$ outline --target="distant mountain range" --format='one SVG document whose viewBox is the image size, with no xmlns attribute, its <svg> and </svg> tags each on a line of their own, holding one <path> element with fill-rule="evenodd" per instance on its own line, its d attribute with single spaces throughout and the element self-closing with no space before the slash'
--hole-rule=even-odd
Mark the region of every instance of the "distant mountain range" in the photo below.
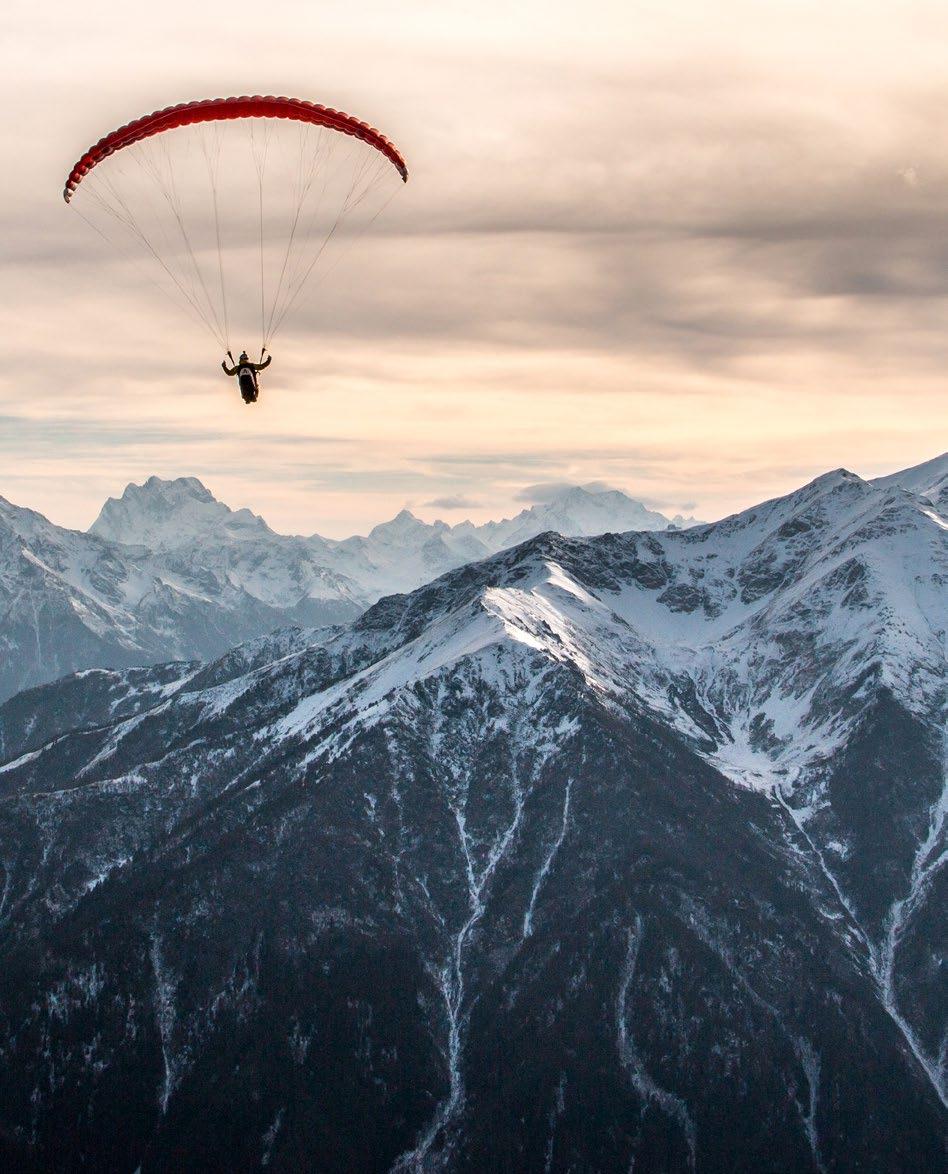
<svg viewBox="0 0 948 1174">
<path fill-rule="evenodd" d="M 120 499 L 109 499 L 88 534 L 61 528 L 36 513 L 0 500 L 0 697 L 83 668 L 132 666 L 180 658 L 214 659 L 231 646 L 289 623 L 315 627 L 351 619 L 384 594 L 412 589 L 446 571 L 551 529 L 576 536 L 615 530 L 666 528 L 670 521 L 620 493 L 570 488 L 508 520 L 484 525 L 424 523 L 406 511 L 363 536 L 342 540 L 279 535 L 250 510 L 230 510 L 193 477 L 166 481 L 153 477 L 141 485 L 129 485 Z"/>
<path fill-rule="evenodd" d="M 386 597 L 339 630 L 280 632 L 231 651 L 219 661 L 83 674 L 16 696 L 0 708 L 0 1154 L 9 1169 L 520 1171 L 875 1172 L 941 1170 L 948 1140 L 946 921 L 948 902 L 948 672 L 948 455 L 875 483 L 842 470 L 712 525 L 574 539 L 546 533 L 401 595 Z"/>
</svg>

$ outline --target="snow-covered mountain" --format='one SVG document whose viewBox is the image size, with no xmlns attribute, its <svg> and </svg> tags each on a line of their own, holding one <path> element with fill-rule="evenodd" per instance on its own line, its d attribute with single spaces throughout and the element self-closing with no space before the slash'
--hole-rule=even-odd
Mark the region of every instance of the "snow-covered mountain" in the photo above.
<svg viewBox="0 0 948 1174">
<path fill-rule="evenodd" d="M 217 545 L 222 542 L 254 542 L 278 537 L 262 519 L 245 508 L 235 511 L 215 499 L 196 477 L 183 477 L 170 481 L 151 476 L 143 485 L 129 484 L 120 499 L 109 498 L 88 532 L 103 539 L 127 545 L 141 545 L 153 551 L 169 550 L 195 544 Z"/>
<path fill-rule="evenodd" d="M 475 529 L 477 536 L 492 553 L 508 548 L 545 532 L 554 532 L 570 537 L 592 536 L 610 532 L 625 532 L 631 530 L 665 530 L 671 525 L 681 529 L 698 524 L 696 519 L 676 515 L 672 520 L 616 490 L 591 489 L 586 487 L 568 487 L 552 495 L 548 501 L 531 506 L 512 518 L 499 522 L 489 522 Z"/>
<path fill-rule="evenodd" d="M 332 623 L 356 616 L 365 606 L 359 588 L 320 563 L 309 543 L 272 534 L 258 518 L 229 511 L 196 486 L 185 494 L 176 483 L 152 486 L 149 535 L 156 547 L 122 545 L 103 536 L 59 528 L 38 514 L 0 500 L 0 697 L 78 669 L 139 665 L 176 658 L 214 658 L 236 643 L 294 621 L 306 624 Z M 176 518 L 194 519 L 193 504 L 217 510 L 217 518 L 203 532 L 195 525 L 190 539 L 173 546 L 162 543 L 161 526 L 173 532 Z"/>
<path fill-rule="evenodd" d="M 153 477 L 142 485 L 129 485 L 121 497 L 109 499 L 87 535 L 57 527 L 39 515 L 0 500 L 0 697 L 79 669 L 138 665 L 177 658 L 213 659 L 235 644 L 287 624 L 320 625 L 349 620 L 384 594 L 413 589 L 445 572 L 555 524 L 571 534 L 629 527 L 624 523 L 647 516 L 649 526 L 667 526 L 667 522 L 621 494 L 566 490 L 541 511 L 527 510 L 509 521 L 481 527 L 421 522 L 406 511 L 362 537 L 340 541 L 279 535 L 249 509 L 233 510 L 217 500 L 195 477 L 166 481 Z"/>
<path fill-rule="evenodd" d="M 944 507 L 948 493 L 948 464 L 945 453 L 941 456 L 908 469 L 888 476 L 875 479 L 872 483 L 881 488 L 896 486 L 917 494 L 930 500 L 939 507 Z"/>
<path fill-rule="evenodd" d="M 611 531 L 667 529 L 697 524 L 693 518 L 668 519 L 619 491 L 567 486 L 552 494 L 549 501 L 525 509 L 512 518 L 477 526 L 467 520 L 452 526 L 442 521 L 425 523 L 405 508 L 390 521 L 375 526 L 368 535 L 333 541 L 316 534 L 303 538 L 288 539 L 274 533 L 263 520 L 246 509 L 235 511 L 215 499 L 197 478 L 181 478 L 170 482 L 151 477 L 143 486 L 129 485 L 120 499 L 109 499 L 89 532 L 111 541 L 165 552 L 189 549 L 198 552 L 259 543 L 291 541 L 304 544 L 313 560 L 354 582 L 365 606 L 387 594 L 414 589 L 446 571 L 510 547 L 549 530 L 569 536 L 590 536 Z"/>
<path fill-rule="evenodd" d="M 91 673 L 17 696 L 0 709 L 0 925 L 0 1153 L 9 1163 L 167 1169 L 187 1163 L 228 1169 L 854 1171 L 940 1169 L 948 1136 L 946 973 L 948 519 L 942 505 L 948 458 L 875 484 L 839 469 L 790 494 L 709 526 L 578 539 L 546 534 L 377 605 L 342 630 L 281 632 L 209 664 Z"/>
</svg>

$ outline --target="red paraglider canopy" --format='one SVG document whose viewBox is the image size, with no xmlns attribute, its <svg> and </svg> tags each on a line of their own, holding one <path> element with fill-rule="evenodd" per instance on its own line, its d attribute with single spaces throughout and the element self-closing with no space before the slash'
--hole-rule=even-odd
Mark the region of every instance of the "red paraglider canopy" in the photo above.
<svg viewBox="0 0 948 1174">
<path fill-rule="evenodd" d="M 68 176 L 63 194 L 67 203 L 85 175 L 100 162 L 121 149 L 152 136 L 178 127 L 204 122 L 246 118 L 283 118 L 327 127 L 359 139 L 377 150 L 390 160 L 403 180 L 407 182 L 408 174 L 404 160 L 393 144 L 378 131 L 367 124 L 345 113 L 301 99 L 260 95 L 200 100 L 168 107 L 140 118 L 110 133 L 89 149 L 77 162 Z"/>
</svg>

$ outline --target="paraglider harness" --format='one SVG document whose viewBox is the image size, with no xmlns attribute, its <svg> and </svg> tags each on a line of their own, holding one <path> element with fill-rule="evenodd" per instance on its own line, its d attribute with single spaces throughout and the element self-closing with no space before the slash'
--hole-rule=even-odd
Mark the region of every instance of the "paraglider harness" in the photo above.
<svg viewBox="0 0 948 1174">
<path fill-rule="evenodd" d="M 222 367 L 226 374 L 230 376 L 237 375 L 240 392 L 245 404 L 255 403 L 259 395 L 257 372 L 266 368 L 272 362 L 272 356 L 268 356 L 264 362 L 263 357 L 266 351 L 264 347 L 261 351 L 261 362 L 255 364 L 245 357 L 246 352 L 242 353 L 240 361 L 235 361 L 231 352 L 226 352 L 234 365 L 230 370 L 224 361 Z"/>
</svg>

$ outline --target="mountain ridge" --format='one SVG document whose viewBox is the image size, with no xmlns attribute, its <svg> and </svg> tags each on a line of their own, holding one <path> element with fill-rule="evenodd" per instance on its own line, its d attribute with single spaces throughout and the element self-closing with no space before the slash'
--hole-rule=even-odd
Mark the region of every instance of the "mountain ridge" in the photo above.
<svg viewBox="0 0 948 1174">
<path fill-rule="evenodd" d="M 948 882 L 945 640 L 948 549 L 944 519 L 930 498 L 840 470 L 720 522 L 685 530 L 570 538 L 548 533 L 377 603 L 343 628 L 270 637 L 203 669 L 189 664 L 69 680 L 0 706 L 0 815 L 7 1020 L 1 1022 L 0 1144 L 34 1121 L 25 1152 L 53 1160 L 64 1129 L 86 1158 L 171 1168 L 183 1151 L 232 1168 L 437 1170 L 578 1168 L 722 1171 L 937 1169 L 947 1137 L 943 913 Z M 48 1062 L 70 1082 L 58 1100 L 45 1092 Z M 113 1121 L 115 1080 L 133 1111 Z M 69 706 L 82 728 L 63 728 Z"/>
<path fill-rule="evenodd" d="M 477 524 L 467 520 L 452 524 L 437 519 L 431 523 L 421 520 L 406 506 L 391 518 L 377 524 L 365 536 L 355 535 L 340 539 L 329 539 L 315 532 L 308 535 L 284 535 L 324 544 L 329 548 L 396 532 L 413 522 L 412 529 L 424 528 L 427 534 L 482 534 L 488 550 L 492 553 L 501 548 L 497 543 L 515 544 L 506 540 L 509 535 L 519 533 L 533 522 L 535 533 L 556 527 L 540 525 L 540 520 L 552 509 L 600 510 L 603 516 L 644 522 L 643 527 L 625 523 L 622 528 L 664 528 L 671 524 L 681 527 L 700 524 L 696 519 L 677 515 L 670 519 L 619 490 L 580 486 L 564 486 L 544 501 L 533 504 L 508 518 Z M 152 475 L 143 484 L 129 483 L 120 498 L 109 498 L 87 532 L 132 546 L 138 543 L 127 541 L 141 524 L 140 511 L 150 502 L 158 506 L 194 502 L 212 507 L 215 517 L 227 516 L 245 519 L 265 528 L 268 533 L 275 533 L 262 518 L 246 509 L 232 510 L 217 499 L 198 478 L 189 475 L 166 480 Z M 186 542 L 191 535 L 170 530 L 163 538 Z M 574 517 L 569 520 L 574 527 L 580 519 Z"/>
<path fill-rule="evenodd" d="M 216 499 L 196 477 L 163 480 L 153 476 L 141 485 L 129 485 L 120 498 L 110 498 L 87 533 L 59 528 L 35 512 L 0 502 L 0 698 L 74 670 L 98 667 L 126 667 L 175 659 L 214 659 L 232 645 L 288 624 L 331 624 L 350 619 L 383 594 L 417 587 L 445 570 L 482 557 L 524 527 L 529 510 L 492 531 L 487 545 L 469 524 L 423 523 L 405 510 L 367 535 L 340 541 L 278 534 L 249 509 L 234 510 Z M 557 520 L 580 531 L 607 519 L 621 521 L 611 495 L 605 508 L 594 495 L 580 491 L 582 507 L 573 518 L 561 512 Z M 638 516 L 638 505 L 625 498 L 630 513 Z M 546 517 L 530 513 L 534 529 Z"/>
</svg>

